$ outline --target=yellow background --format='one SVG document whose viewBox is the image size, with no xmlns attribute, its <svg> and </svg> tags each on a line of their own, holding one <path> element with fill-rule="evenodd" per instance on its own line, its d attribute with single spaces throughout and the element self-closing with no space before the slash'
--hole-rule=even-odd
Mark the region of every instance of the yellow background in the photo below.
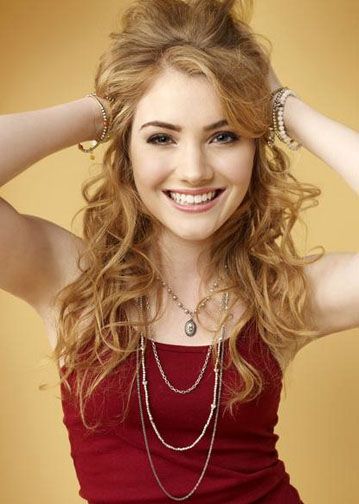
<svg viewBox="0 0 359 504">
<path fill-rule="evenodd" d="M 72 462 L 57 389 L 39 393 L 39 383 L 56 380 L 56 372 L 45 359 L 49 349 L 42 321 L 26 303 L 0 291 L 0 357 L 0 405 L 0 502 L 7 504 L 73 504 L 84 502 L 78 495 L 78 484 Z M 278 451 L 305 504 L 353 504 L 359 502 L 358 476 L 359 472 L 359 412 L 358 395 L 359 373 L 359 329 L 328 336 L 310 345 L 300 352 L 288 376 L 288 393 L 281 403 L 276 431 L 280 436 Z M 1 57 L 0 110 L 2 114 L 43 108 L 76 99 L 93 90 L 93 77 L 99 56 L 107 43 L 107 34 L 116 27 L 116 19 L 127 2 L 110 0 L 100 1 L 0 0 L 0 52 Z M 283 83 L 296 90 L 303 99 L 323 113 L 355 129 L 359 129 L 358 108 L 358 38 L 359 3 L 355 0 L 346 0 L 338 4 L 337 0 L 256 0 L 253 26 L 271 40 L 274 46 L 273 63 Z M 82 204 L 79 187 L 89 173 L 90 160 L 75 147 L 57 153 L 38 163 L 1 189 L 1 195 L 21 212 L 41 216 L 70 229 L 70 218 Z M 309 233 L 306 244 L 302 233 L 297 235 L 300 248 L 323 244 L 328 251 L 355 251 L 359 250 L 358 227 L 358 198 L 339 175 L 307 151 L 294 155 L 293 170 L 298 178 L 319 185 L 323 191 L 319 206 L 307 214 Z"/>
</svg>

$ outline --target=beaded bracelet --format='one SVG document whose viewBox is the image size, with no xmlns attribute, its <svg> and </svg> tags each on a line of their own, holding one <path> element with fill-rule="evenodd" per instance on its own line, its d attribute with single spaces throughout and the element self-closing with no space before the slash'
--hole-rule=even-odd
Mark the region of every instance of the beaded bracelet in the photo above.
<svg viewBox="0 0 359 504">
<path fill-rule="evenodd" d="M 271 93 L 272 99 L 274 96 L 272 111 L 272 125 L 269 129 L 269 137 L 267 142 L 269 146 L 273 147 L 275 136 L 276 136 L 283 142 L 292 150 L 296 150 L 300 148 L 301 144 L 297 142 L 288 135 L 285 128 L 284 119 L 284 109 L 286 101 L 289 96 L 298 97 L 292 90 L 287 87 L 280 87 L 275 90 Z"/>
<path fill-rule="evenodd" d="M 109 138 L 111 132 L 110 129 L 110 120 L 103 105 L 99 99 L 96 93 L 92 93 L 85 96 L 94 98 L 99 105 L 100 106 L 103 119 L 103 129 L 100 136 L 99 140 L 94 140 L 95 144 L 88 148 L 84 148 L 82 144 L 78 144 L 78 148 L 85 153 L 91 153 L 95 149 L 102 143 L 105 143 Z M 114 98 L 110 98 L 107 96 L 105 96 L 105 99 L 112 103 L 114 102 Z"/>
</svg>

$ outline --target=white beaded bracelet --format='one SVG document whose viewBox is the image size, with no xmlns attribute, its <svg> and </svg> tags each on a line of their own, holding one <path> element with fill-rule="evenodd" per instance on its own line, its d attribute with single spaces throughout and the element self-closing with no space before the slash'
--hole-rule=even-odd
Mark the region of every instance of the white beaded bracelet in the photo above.
<svg viewBox="0 0 359 504">
<path fill-rule="evenodd" d="M 274 143 L 274 134 L 278 137 L 280 141 L 284 142 L 290 150 L 298 150 L 301 146 L 301 144 L 297 142 L 288 135 L 285 128 L 284 119 L 284 109 L 286 101 L 289 96 L 297 97 L 293 90 L 286 87 L 282 87 L 273 92 L 272 95 L 274 97 L 273 101 L 272 116 L 273 125 L 270 129 L 270 137 L 267 143 L 272 147 Z"/>
</svg>

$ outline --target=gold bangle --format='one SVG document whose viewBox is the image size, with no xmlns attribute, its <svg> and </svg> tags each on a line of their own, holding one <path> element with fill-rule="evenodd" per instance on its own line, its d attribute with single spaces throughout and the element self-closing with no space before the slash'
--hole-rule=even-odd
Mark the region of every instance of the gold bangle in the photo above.
<svg viewBox="0 0 359 504">
<path fill-rule="evenodd" d="M 104 143 L 109 139 L 110 133 L 110 120 L 103 105 L 99 99 L 96 93 L 92 93 L 85 96 L 94 98 L 101 108 L 101 112 L 103 117 L 103 129 L 101 133 L 100 138 L 96 140 L 93 140 L 94 144 L 90 148 L 86 148 L 79 142 L 78 147 L 83 153 L 91 153 L 95 149 L 102 143 Z M 115 102 L 113 98 L 106 96 L 104 98 L 111 103 Z"/>
</svg>

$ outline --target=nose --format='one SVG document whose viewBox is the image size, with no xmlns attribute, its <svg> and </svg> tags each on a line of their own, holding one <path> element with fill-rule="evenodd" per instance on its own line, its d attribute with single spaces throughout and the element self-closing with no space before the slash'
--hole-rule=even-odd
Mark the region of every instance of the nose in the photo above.
<svg viewBox="0 0 359 504">
<path fill-rule="evenodd" d="M 187 144 L 187 146 L 183 146 L 179 153 L 177 160 L 177 167 L 176 171 L 179 179 L 192 185 L 202 185 L 212 179 L 214 175 L 214 171 L 210 164 L 206 154 L 200 146 L 192 144 L 191 145 Z"/>
</svg>

